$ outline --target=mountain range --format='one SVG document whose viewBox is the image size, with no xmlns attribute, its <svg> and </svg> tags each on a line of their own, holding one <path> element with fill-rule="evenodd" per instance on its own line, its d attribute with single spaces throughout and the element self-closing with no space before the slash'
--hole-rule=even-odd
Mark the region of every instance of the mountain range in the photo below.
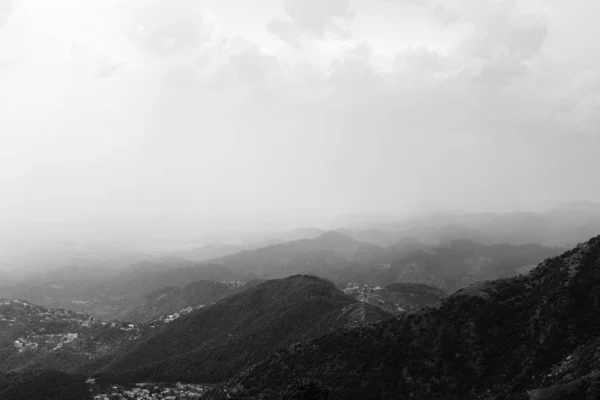
<svg viewBox="0 0 600 400">
<path fill-rule="evenodd" d="M 503 244 L 486 245 L 470 240 L 454 240 L 435 246 L 428 246 L 414 238 L 406 238 L 388 247 L 383 247 L 357 240 L 341 232 L 328 232 L 315 238 L 279 244 L 258 249 L 240 252 L 215 261 L 236 275 L 242 274 L 249 278 L 260 278 L 265 279 L 282 277 L 294 274 L 311 274 L 338 282 L 352 282 L 384 286 L 398 282 L 427 284 L 451 292 L 478 280 L 501 278 L 517 275 L 519 268 L 535 265 L 547 258 L 560 254 L 565 249 L 559 248 L 551 248 L 536 244 L 518 245 Z"/>
<path fill-rule="evenodd" d="M 383 287 L 395 283 L 420 283 L 436 287 L 449 293 L 478 280 L 513 276 L 532 267 L 546 258 L 559 254 L 563 249 L 532 244 L 524 245 L 497 244 L 485 245 L 469 240 L 455 240 L 431 246 L 411 237 L 406 237 L 387 247 L 360 241 L 341 231 L 330 231 L 309 239 L 294 240 L 236 253 L 215 260 L 203 262 L 184 260 L 146 260 L 103 276 L 91 266 L 64 267 L 41 277 L 19 282 L 5 282 L 0 289 L 0 297 L 20 299 L 49 308 L 63 308 L 86 313 L 105 320 L 141 321 L 177 311 L 179 307 L 198 306 L 223 298 L 216 293 L 194 299 L 194 294 L 214 290 L 209 287 L 185 290 L 184 286 L 196 281 L 211 281 L 222 282 L 276 279 L 298 274 L 314 275 L 340 283 L 354 283 Z M 164 307 L 155 307 L 151 298 L 154 292 L 168 290 L 160 294 Z M 318 233 L 311 230 L 298 233 L 306 235 Z M 175 300 L 182 295 L 183 300 Z"/>
<path fill-rule="evenodd" d="M 148 323 L 105 322 L 80 313 L 49 309 L 18 300 L 3 300 L 0 306 L 1 320 L 0 397 L 18 399 L 51 393 L 57 400 L 62 392 L 83 400 L 104 393 L 145 393 L 141 390 L 115 389 L 124 385 L 147 385 L 153 381 L 172 386 L 163 392 L 174 393 L 177 381 L 208 385 L 194 389 L 208 399 L 275 399 L 302 398 L 353 399 L 501 399 L 514 400 L 597 399 L 600 389 L 600 236 L 556 256 L 548 258 L 529 271 L 515 276 L 481 281 L 464 287 L 449 295 L 426 285 L 395 283 L 384 290 L 416 296 L 428 305 L 394 316 L 342 292 L 333 282 L 308 274 L 254 283 L 236 293 L 220 298 L 225 289 L 215 283 L 206 294 L 214 302 L 179 314 L 169 320 L 147 317 Z M 176 307 L 193 286 L 183 286 L 167 303 Z M 471 248 L 472 243 L 464 242 L 449 244 L 452 250 Z M 350 255 L 345 237 L 341 247 Z M 337 244 L 341 237 L 327 237 Z M 162 296 L 156 292 L 149 300 Z M 211 286 L 205 282 L 197 287 Z"/>
</svg>

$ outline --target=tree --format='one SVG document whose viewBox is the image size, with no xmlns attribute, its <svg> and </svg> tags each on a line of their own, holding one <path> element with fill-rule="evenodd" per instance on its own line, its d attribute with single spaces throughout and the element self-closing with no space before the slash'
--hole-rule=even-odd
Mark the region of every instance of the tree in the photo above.
<svg viewBox="0 0 600 400">
<path fill-rule="evenodd" d="M 328 400 L 330 391 L 327 387 L 318 382 L 308 378 L 300 378 L 295 380 L 280 392 L 279 398 L 282 400 Z"/>
</svg>

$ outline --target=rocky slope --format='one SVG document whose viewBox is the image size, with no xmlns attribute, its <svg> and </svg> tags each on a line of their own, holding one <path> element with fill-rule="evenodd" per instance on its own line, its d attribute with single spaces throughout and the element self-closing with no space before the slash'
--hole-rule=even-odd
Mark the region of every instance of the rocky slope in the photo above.
<svg viewBox="0 0 600 400">
<path fill-rule="evenodd" d="M 600 333 L 600 236 L 559 256 L 546 260 L 528 274 L 512 278 L 478 283 L 461 290 L 433 306 L 407 313 L 398 318 L 353 328 L 345 328 L 280 350 L 238 375 L 228 383 L 225 391 L 231 398 L 260 395 L 265 399 L 275 399 L 295 378 L 306 377 L 319 381 L 330 389 L 330 399 L 544 399 L 596 399 L 599 392 L 600 365 L 598 361 Z M 222 394 L 213 394 L 208 398 L 219 398 Z"/>
</svg>

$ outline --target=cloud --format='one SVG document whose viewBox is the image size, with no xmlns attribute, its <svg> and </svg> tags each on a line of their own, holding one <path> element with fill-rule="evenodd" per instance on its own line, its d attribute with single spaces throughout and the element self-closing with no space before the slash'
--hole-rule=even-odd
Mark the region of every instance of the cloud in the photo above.
<svg viewBox="0 0 600 400">
<path fill-rule="evenodd" d="M 393 68 L 396 73 L 402 73 L 412 75 L 431 75 L 446 69 L 446 61 L 444 56 L 440 55 L 437 51 L 429 49 L 424 46 L 419 46 L 421 47 L 410 49 L 406 49 L 396 54 Z"/>
<path fill-rule="evenodd" d="M 131 8 L 128 23 L 126 27 L 130 39 L 144 51 L 155 56 L 162 56 L 192 49 L 210 40 L 214 32 L 198 2 L 191 0 L 182 0 L 175 3 L 164 0 L 150 0 L 145 2 L 135 1 L 135 6 Z"/>
<path fill-rule="evenodd" d="M 431 14 L 436 20 L 445 24 L 450 24 L 455 23 L 460 21 L 460 15 L 455 11 L 450 10 L 444 7 L 439 4 L 435 4 L 430 7 Z"/>
<path fill-rule="evenodd" d="M 373 55 L 373 50 L 371 45 L 363 42 L 355 45 L 343 52 L 340 58 L 332 63 L 327 83 L 331 85 L 332 95 L 335 103 L 339 103 L 356 102 L 356 97 L 360 98 L 358 102 L 361 104 L 369 98 L 376 96 L 384 83 L 382 78 L 374 68 L 372 59 Z"/>
<path fill-rule="evenodd" d="M 441 23 L 413 44 L 399 47 L 389 37 L 401 20 L 378 18 L 375 26 L 356 15 L 358 30 L 343 24 L 353 17 L 348 1 L 291 1 L 284 3 L 287 17 L 279 20 L 275 9 L 263 18 L 268 29 L 294 48 L 266 38 L 263 42 L 241 39 L 239 12 L 219 13 L 219 20 L 195 2 L 141 1 L 93 0 L 83 3 L 77 0 L 21 0 L 0 34 L 1 54 L 10 56 L 0 75 L 0 191 L 7 194 L 1 212 L 17 221 L 48 221 L 51 226 L 92 220 L 106 227 L 167 225 L 193 227 L 259 220 L 263 214 L 304 224 L 308 215 L 370 210 L 395 211 L 440 199 L 458 206 L 515 207 L 529 199 L 600 196 L 583 178 L 600 166 L 592 154 L 598 143 L 600 81 L 593 52 L 583 45 L 576 51 L 580 33 L 576 24 L 569 23 L 570 30 L 559 30 L 566 7 L 549 12 L 517 2 L 412 2 Z M 441 46 L 447 34 L 458 43 Z M 256 12 L 240 0 L 240 11 Z"/>
<path fill-rule="evenodd" d="M 445 24 L 460 24 L 469 27 L 470 31 L 453 51 L 454 55 L 466 67 L 472 69 L 474 81 L 493 85 L 501 85 L 508 84 L 512 78 L 525 74 L 528 70 L 528 62 L 534 60 L 542 48 L 548 35 L 548 20 L 541 12 L 524 11 L 517 0 L 485 0 L 481 1 L 463 0 L 452 2 L 442 2 L 435 0 L 390 0 L 396 3 L 424 8 L 435 19 Z"/>
<path fill-rule="evenodd" d="M 295 47 L 298 47 L 298 39 L 301 34 L 304 34 L 321 39 L 328 35 L 333 35 L 339 38 L 348 38 L 351 36 L 350 32 L 339 25 L 338 20 L 349 20 L 354 18 L 354 14 L 350 7 L 351 3 L 350 0 L 283 0 L 284 10 L 290 21 L 279 19 L 275 19 L 268 24 L 268 29 L 283 41 Z"/>
<path fill-rule="evenodd" d="M 513 54 L 517 54 L 524 60 L 532 59 L 541 49 L 547 35 L 548 29 L 546 23 L 541 16 L 519 14 L 515 14 L 505 15 L 495 15 L 489 16 L 477 22 L 475 30 L 470 38 L 465 41 L 462 46 L 465 52 L 476 57 L 489 59 L 493 58 L 494 54 L 498 49 L 503 48 Z"/>
<path fill-rule="evenodd" d="M 6 24 L 8 15 L 12 13 L 14 10 L 14 5 L 12 0 L 0 0 L 0 28 L 1 28 Z"/>
<path fill-rule="evenodd" d="M 301 48 L 299 41 L 301 33 L 291 21 L 287 21 L 280 19 L 275 19 L 268 23 L 267 28 L 270 32 L 276 36 L 285 43 L 297 49 Z"/>
<path fill-rule="evenodd" d="M 451 7 L 447 7 L 448 3 L 434 0 L 386 0 L 387 2 L 406 6 L 412 6 L 426 9 L 436 21 L 446 24 L 452 24 L 461 21 L 461 16 L 458 10 Z"/>
</svg>

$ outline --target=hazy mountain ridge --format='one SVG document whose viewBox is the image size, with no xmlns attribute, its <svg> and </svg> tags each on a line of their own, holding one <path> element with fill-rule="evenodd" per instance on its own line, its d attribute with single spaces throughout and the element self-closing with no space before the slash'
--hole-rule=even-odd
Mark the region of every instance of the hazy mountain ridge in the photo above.
<svg viewBox="0 0 600 400">
<path fill-rule="evenodd" d="M 340 282 L 351 282 L 384 286 L 398 282 L 427 284 L 451 292 L 481 279 L 493 279 L 517 275 L 521 267 L 541 262 L 546 258 L 560 254 L 565 249 L 549 248 L 535 244 L 516 245 L 504 244 L 485 245 L 474 241 L 464 239 L 445 242 L 436 246 L 428 246 L 413 238 L 405 238 L 389 247 L 382 247 L 359 241 L 342 232 L 329 232 L 315 238 L 285 243 L 241 252 L 216 261 L 234 273 L 242 273 L 261 278 L 281 277 L 301 273 L 314 275 Z"/>
<path fill-rule="evenodd" d="M 160 258 L 160 251 L 153 255 L 117 248 L 113 250 L 100 246 L 76 246 L 73 251 L 77 257 L 70 258 L 66 244 L 60 245 L 58 253 L 64 257 L 64 266 L 24 281 L 4 280 L 0 288 L 0 295 L 7 298 L 19 298 L 51 308 L 64 308 L 87 313 L 103 319 L 125 319 L 132 308 L 138 307 L 151 292 L 170 286 L 181 286 L 199 280 L 212 280 L 217 281 L 280 278 L 296 274 L 310 274 L 340 282 L 351 282 L 384 286 L 396 282 L 418 282 L 438 286 L 448 292 L 481 279 L 491 279 L 519 273 L 519 268 L 539 262 L 552 254 L 545 251 L 527 250 L 528 245 L 505 245 L 493 244 L 499 251 L 488 250 L 480 257 L 477 249 L 463 261 L 472 266 L 457 266 L 463 273 L 448 274 L 444 269 L 455 269 L 444 261 L 449 250 L 439 250 L 448 243 L 473 239 L 486 245 L 486 235 L 470 234 L 468 230 L 448 227 L 461 221 L 478 221 L 482 219 L 509 220 L 509 227 L 517 217 L 506 215 L 468 214 L 460 216 L 450 215 L 429 217 L 406 222 L 405 228 L 413 225 L 414 230 L 388 230 L 380 229 L 323 231 L 315 227 L 279 233 L 283 236 L 277 239 L 275 234 L 269 240 L 277 240 L 283 243 L 240 252 L 209 262 Z M 506 270 L 496 259 L 507 259 L 507 255 L 515 251 L 510 246 L 518 247 L 523 255 L 529 252 L 538 256 L 523 260 L 523 265 L 512 266 L 504 273 L 493 273 L 494 265 Z M 438 236 L 435 240 L 423 239 L 419 229 L 434 230 Z M 439 257 L 423 255 L 412 260 L 406 259 L 419 251 L 426 253 L 439 252 Z M 254 246 L 260 244 L 260 235 L 244 239 Z M 136 257 L 144 259 L 126 267 L 120 265 L 127 259 L 135 261 Z M 107 267 L 114 258 L 118 266 Z M 537 238 L 523 233 L 520 237 Z M 440 243 L 441 237 L 451 241 Z M 521 242 L 510 238 L 509 242 Z M 514 261 L 523 256 L 517 255 Z"/>
<path fill-rule="evenodd" d="M 517 246 L 505 244 L 486 246 L 476 242 L 464 240 L 459 241 L 455 240 L 426 250 L 417 251 L 392 263 L 390 268 L 379 274 L 375 279 L 376 283 L 384 285 L 397 282 L 420 283 L 438 287 L 448 292 L 452 292 L 476 281 L 509 277 L 517 275 L 521 267 L 541 262 L 545 259 L 560 254 L 565 249 L 555 248 L 549 248 L 539 245 L 530 244 Z"/>
<path fill-rule="evenodd" d="M 289 275 L 313 272 L 311 268 L 324 268 L 327 272 L 327 267 L 335 269 L 342 268 L 347 264 L 354 262 L 360 264 L 365 263 L 384 250 L 378 246 L 357 241 L 346 235 L 331 231 L 312 239 L 305 239 L 269 246 L 254 250 L 243 251 L 233 255 L 225 257 L 218 262 L 232 271 L 260 278 L 279 278 Z"/>
<path fill-rule="evenodd" d="M 527 211 L 498 213 L 490 212 L 474 212 L 468 213 L 448 212 L 432 213 L 428 215 L 409 216 L 380 215 L 373 218 L 367 215 L 339 217 L 334 226 L 358 232 L 363 231 L 383 231 L 396 234 L 399 241 L 403 237 L 414 237 L 431 246 L 435 246 L 446 241 L 467 239 L 490 245 L 501 243 L 520 245 L 531 243 L 538 243 L 548 247 L 571 247 L 596 235 L 600 228 L 600 203 L 585 203 L 561 204 L 546 211 L 532 212 Z"/>
<path fill-rule="evenodd" d="M 528 393 L 538 393 L 541 399 L 568 399 L 577 388 L 583 399 L 593 399 L 590 390 L 597 390 L 600 371 L 597 361 L 587 364 L 580 359 L 587 357 L 584 349 L 596 348 L 600 332 L 600 236 L 572 250 L 542 263 L 528 275 L 479 283 L 459 291 L 436 305 L 405 314 L 398 318 L 352 329 L 341 330 L 282 350 L 260 362 L 236 377 L 227 385 L 230 396 L 254 396 L 260 393 L 266 398 L 277 398 L 275 394 L 296 377 L 307 376 L 321 381 L 331 388 L 331 399 L 393 399 L 401 397 L 421 399 L 461 399 L 520 398 Z M 561 364 L 571 360 L 586 366 L 580 370 L 577 366 L 572 366 L 573 372 L 553 373 Z M 544 389 L 558 385 L 563 389 L 570 385 L 563 395 L 549 396 L 557 390 Z"/>
</svg>

